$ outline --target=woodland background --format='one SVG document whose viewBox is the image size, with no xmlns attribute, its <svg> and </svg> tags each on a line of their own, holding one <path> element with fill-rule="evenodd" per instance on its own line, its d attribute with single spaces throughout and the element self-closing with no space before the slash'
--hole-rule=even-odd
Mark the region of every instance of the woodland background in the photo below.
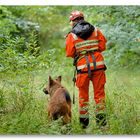
<svg viewBox="0 0 140 140">
<path fill-rule="evenodd" d="M 100 135 L 105 134 L 109 135 L 118 134 L 140 134 L 140 83 L 140 74 L 139 76 L 140 68 L 140 6 L 0 6 L 0 127 L 0 134 L 48 134 L 52 135 L 68 134 L 83 134 Z M 108 129 L 104 130 L 99 130 L 95 124 L 95 117 L 92 98 L 93 94 L 92 87 L 90 91 L 91 105 L 90 111 L 91 113 L 91 120 L 89 128 L 85 130 L 82 130 L 78 121 L 78 92 L 76 89 L 76 97 L 77 103 L 73 107 L 73 116 L 72 123 L 67 126 L 61 126 L 61 120 L 53 122 L 48 122 L 46 108 L 49 97 L 44 94 L 42 90 L 48 79 L 48 75 L 55 77 L 61 74 L 63 79 L 62 83 L 71 93 L 71 98 L 74 90 L 72 80 L 73 73 L 74 69 L 72 65 L 73 60 L 65 57 L 65 37 L 71 28 L 69 24 L 69 15 L 72 10 L 79 10 L 84 12 L 86 20 L 102 30 L 103 33 L 107 39 L 107 50 L 103 53 L 107 67 L 107 80 L 106 87 L 107 99 Z"/>
</svg>

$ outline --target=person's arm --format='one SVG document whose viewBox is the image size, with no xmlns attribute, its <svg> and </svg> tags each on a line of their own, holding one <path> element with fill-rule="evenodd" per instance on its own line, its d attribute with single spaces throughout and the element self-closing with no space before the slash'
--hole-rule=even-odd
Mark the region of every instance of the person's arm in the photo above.
<svg viewBox="0 0 140 140">
<path fill-rule="evenodd" d="M 105 50 L 106 50 L 106 44 L 107 40 L 106 39 L 100 30 L 98 29 L 97 31 L 99 43 L 99 51 L 101 51 L 101 52 Z"/>
<path fill-rule="evenodd" d="M 71 33 L 69 34 L 68 35 L 66 39 L 66 57 L 70 57 L 74 58 L 75 52 L 74 39 Z"/>
</svg>

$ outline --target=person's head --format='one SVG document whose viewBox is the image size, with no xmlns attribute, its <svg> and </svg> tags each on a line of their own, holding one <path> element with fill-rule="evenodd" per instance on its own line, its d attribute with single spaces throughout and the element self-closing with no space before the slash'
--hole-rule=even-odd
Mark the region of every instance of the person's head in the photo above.
<svg viewBox="0 0 140 140">
<path fill-rule="evenodd" d="M 69 18 L 70 24 L 72 26 L 73 26 L 78 22 L 81 20 L 84 20 L 84 16 L 82 12 L 78 11 L 72 11 Z"/>
</svg>

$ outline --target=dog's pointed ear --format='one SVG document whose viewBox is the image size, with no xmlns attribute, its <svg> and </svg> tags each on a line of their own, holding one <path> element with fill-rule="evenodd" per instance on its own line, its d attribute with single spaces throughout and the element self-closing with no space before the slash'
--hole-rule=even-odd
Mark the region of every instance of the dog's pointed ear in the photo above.
<svg viewBox="0 0 140 140">
<path fill-rule="evenodd" d="M 56 79 L 60 84 L 61 82 L 62 77 L 60 76 L 59 75 Z"/>
<path fill-rule="evenodd" d="M 49 85 L 50 87 L 53 83 L 53 78 L 52 80 L 51 76 L 49 76 Z"/>
</svg>

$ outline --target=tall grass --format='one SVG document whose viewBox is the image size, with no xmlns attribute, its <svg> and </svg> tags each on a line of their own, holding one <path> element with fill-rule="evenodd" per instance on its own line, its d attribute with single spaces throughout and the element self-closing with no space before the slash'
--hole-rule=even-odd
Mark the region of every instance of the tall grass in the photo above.
<svg viewBox="0 0 140 140">
<path fill-rule="evenodd" d="M 111 135 L 140 134 L 140 98 L 140 85 L 139 87 L 140 80 L 140 76 L 138 72 L 122 71 L 107 71 L 106 96 L 107 117 L 108 125 L 103 129 L 96 127 L 94 110 L 95 110 L 93 98 L 93 91 L 90 85 L 90 103 L 89 107 L 90 117 L 90 123 L 88 128 L 84 130 L 81 127 L 79 123 L 78 108 L 78 91 L 76 87 L 75 90 L 76 102 L 72 108 L 72 123 L 62 126 L 61 117 L 58 121 L 49 122 L 47 116 L 47 104 L 49 100 L 49 96 L 45 95 L 42 90 L 46 82 L 50 73 L 54 78 L 59 73 L 63 78 L 62 84 L 69 90 L 72 96 L 74 89 L 72 81 L 72 70 L 69 70 L 69 72 L 65 72 L 61 69 L 58 69 L 56 73 L 53 74 L 53 68 L 52 72 L 43 70 L 41 71 L 36 71 L 19 75 L 13 75 L 1 74 L 0 87 L 0 134 L 23 134 L 56 135 L 86 135 L 84 134 L 93 135 Z"/>
</svg>

